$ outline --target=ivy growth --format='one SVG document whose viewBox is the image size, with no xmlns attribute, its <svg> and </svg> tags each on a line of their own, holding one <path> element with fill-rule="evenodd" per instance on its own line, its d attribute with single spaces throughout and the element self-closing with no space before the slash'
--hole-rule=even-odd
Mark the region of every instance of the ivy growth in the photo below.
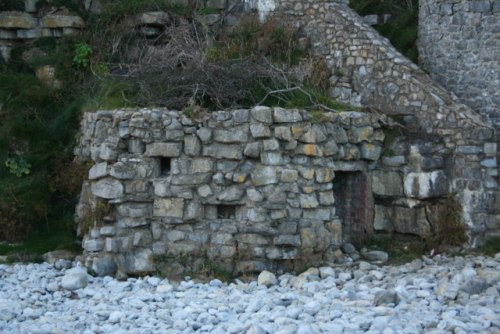
<svg viewBox="0 0 500 334">
<path fill-rule="evenodd" d="M 76 68 L 84 68 L 88 66 L 90 59 L 89 61 L 90 56 L 92 53 L 92 48 L 86 43 L 78 43 L 75 48 L 74 53 L 73 59 L 73 63 Z"/>
<path fill-rule="evenodd" d="M 19 178 L 24 176 L 25 175 L 29 175 L 31 171 L 31 164 L 28 163 L 25 159 L 21 157 L 16 157 L 18 158 L 9 158 L 5 161 L 5 165 L 9 170 L 9 172 Z"/>
</svg>

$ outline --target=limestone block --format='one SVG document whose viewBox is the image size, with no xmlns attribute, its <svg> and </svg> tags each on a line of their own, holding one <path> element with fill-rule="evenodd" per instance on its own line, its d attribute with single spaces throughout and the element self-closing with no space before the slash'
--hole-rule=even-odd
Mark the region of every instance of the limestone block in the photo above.
<svg viewBox="0 0 500 334">
<path fill-rule="evenodd" d="M 279 126 L 274 128 L 274 134 L 277 139 L 285 141 L 292 141 L 294 138 L 292 136 L 290 129 L 290 127 L 284 126 Z"/>
<path fill-rule="evenodd" d="M 303 218 L 306 219 L 318 220 L 325 221 L 329 221 L 331 218 L 331 213 L 330 209 L 326 209 L 318 208 L 316 209 L 312 209 L 304 210 L 303 214 Z"/>
<path fill-rule="evenodd" d="M 300 194 L 299 199 L 300 203 L 300 207 L 306 209 L 315 208 L 319 206 L 319 204 L 315 194 Z"/>
<path fill-rule="evenodd" d="M 371 141 L 371 138 L 373 134 L 373 128 L 369 126 L 364 126 L 366 127 L 352 127 L 350 141 L 353 143 L 359 143 L 363 141 Z"/>
<path fill-rule="evenodd" d="M 130 258 L 132 266 L 129 268 L 130 272 L 135 273 L 139 273 L 150 272 L 154 270 L 153 253 L 151 249 L 146 248 L 135 252 Z"/>
<path fill-rule="evenodd" d="M 412 198 L 424 199 L 442 196 L 448 194 L 448 180 L 444 172 L 445 171 L 432 171 L 434 172 L 420 173 L 409 173 L 405 176 L 404 183 L 404 191 L 406 196 Z"/>
<path fill-rule="evenodd" d="M 242 127 L 237 127 L 229 129 L 215 129 L 213 135 L 215 141 L 223 143 L 243 143 L 248 141 L 248 128 L 244 126 L 240 126 Z"/>
<path fill-rule="evenodd" d="M 322 156 L 323 152 L 319 146 L 315 144 L 306 144 L 302 145 L 298 145 L 295 151 L 298 154 L 302 154 L 308 156 Z"/>
<path fill-rule="evenodd" d="M 172 177 L 171 182 L 172 185 L 200 185 L 205 184 L 209 182 L 212 176 L 212 173 L 197 173 L 199 174 L 185 175 L 178 175 L 174 177 Z"/>
<path fill-rule="evenodd" d="M 120 228 L 126 227 L 129 228 L 134 228 L 148 225 L 150 223 L 148 218 L 147 220 L 147 218 L 151 216 L 150 211 L 152 210 L 148 209 L 149 210 L 144 209 L 144 211 L 149 215 L 144 217 L 129 217 L 125 216 L 118 219 L 117 222 L 116 226 Z M 130 214 L 133 209 L 132 214 L 138 214 L 140 213 L 139 208 L 136 207 L 132 209 L 127 206 L 120 206 L 119 211 L 124 214 Z"/>
<path fill-rule="evenodd" d="M 427 220 L 424 207 L 416 208 L 409 208 L 397 206 L 393 208 L 392 220 L 392 224 L 395 232 L 406 234 L 413 234 L 425 237 L 429 235 L 431 231 L 430 225 Z"/>
<path fill-rule="evenodd" d="M 236 240 L 240 243 L 244 243 L 254 245 L 265 245 L 269 244 L 269 242 L 263 235 L 252 233 L 241 233 L 236 235 Z"/>
<path fill-rule="evenodd" d="M 113 199 L 118 198 L 123 196 L 124 192 L 124 188 L 121 182 L 113 178 L 107 178 L 101 179 L 95 182 L 92 182 L 91 187 L 92 194 L 98 197 L 108 199 Z"/>
<path fill-rule="evenodd" d="M 268 219 L 267 210 L 260 208 L 248 208 L 247 213 L 247 219 L 250 221 L 255 223 L 264 222 Z"/>
<path fill-rule="evenodd" d="M 298 171 L 293 169 L 283 169 L 281 173 L 281 182 L 296 182 L 298 179 Z"/>
<path fill-rule="evenodd" d="M 300 236 L 298 235 L 280 235 L 278 236 L 273 238 L 273 244 L 277 246 L 290 246 L 299 247 L 301 244 Z"/>
<path fill-rule="evenodd" d="M 382 151 L 382 147 L 381 146 L 369 143 L 363 143 L 361 146 L 361 158 L 363 159 L 375 161 L 379 160 Z"/>
<path fill-rule="evenodd" d="M 287 142 L 284 147 L 285 150 L 293 151 L 297 148 L 298 142 L 296 140 L 292 140 L 288 142 Z"/>
<path fill-rule="evenodd" d="M 300 229 L 301 247 L 307 249 L 307 248 L 311 249 L 314 248 L 317 244 L 317 236 L 315 231 L 314 228 L 302 228 Z"/>
<path fill-rule="evenodd" d="M 398 172 L 387 171 L 389 172 L 376 170 L 372 174 L 372 190 L 375 195 L 384 196 L 403 196 L 403 186 L 402 179 Z"/>
<path fill-rule="evenodd" d="M 168 13 L 161 11 L 155 11 L 153 12 L 147 12 L 137 15 L 136 20 L 136 24 L 139 25 L 166 25 L 170 23 L 170 17 Z"/>
<path fill-rule="evenodd" d="M 251 188 L 249 189 L 247 189 L 246 194 L 249 200 L 255 202 L 259 202 L 263 200 L 263 196 L 258 190 Z"/>
<path fill-rule="evenodd" d="M 319 125 L 313 125 L 310 129 L 303 133 L 302 134 L 298 139 L 300 142 L 309 143 L 311 144 L 324 142 L 327 138 L 324 131 L 323 130 Z"/>
<path fill-rule="evenodd" d="M 38 74 L 37 77 L 42 77 L 45 81 L 39 80 L 47 85 L 56 88 L 61 88 L 61 82 L 58 80 L 49 81 L 53 78 L 53 66 L 48 65 L 43 67 L 46 73 L 44 79 L 41 74 Z M 16 34 L 17 38 L 24 39 L 33 39 L 42 37 L 42 31 L 39 27 L 34 29 L 18 30 Z"/>
<path fill-rule="evenodd" d="M 101 277 L 109 275 L 113 275 L 116 272 L 117 268 L 112 255 L 105 255 L 94 258 L 92 261 L 92 265 L 91 267 L 94 272 L 95 272 L 97 276 Z"/>
<path fill-rule="evenodd" d="M 252 143 L 248 143 L 245 147 L 244 151 L 244 155 L 249 157 L 252 158 L 258 158 L 260 155 L 262 148 L 262 144 L 259 142 L 256 142 Z"/>
<path fill-rule="evenodd" d="M 225 246 L 221 246 L 217 249 L 219 249 L 219 253 L 221 258 L 226 258 L 233 259 L 237 252 L 237 251 L 236 247 L 232 246 L 227 246 L 223 245 Z"/>
<path fill-rule="evenodd" d="M 322 205 L 333 205 L 335 202 L 333 191 L 326 191 L 324 192 L 319 192 L 319 203 Z"/>
<path fill-rule="evenodd" d="M 270 139 L 266 140 L 263 140 L 263 147 L 264 151 L 270 151 L 279 150 L 280 147 L 279 144 L 278 140 L 274 139 Z"/>
<path fill-rule="evenodd" d="M 214 164 L 212 160 L 211 159 L 203 158 L 194 158 L 191 162 L 189 168 L 189 174 L 204 173 L 214 172 Z"/>
<path fill-rule="evenodd" d="M 346 131 L 340 125 L 336 124 L 328 123 L 326 126 L 327 133 L 331 139 L 332 138 L 337 144 L 344 144 L 348 142 L 348 137 Z"/>
<path fill-rule="evenodd" d="M 492 157 L 494 158 L 489 158 L 482 160 L 480 164 L 484 167 L 487 168 L 496 168 L 497 166 L 497 161 L 496 157 Z"/>
<path fill-rule="evenodd" d="M 218 200 L 221 201 L 225 202 L 238 201 L 243 197 L 243 190 L 238 186 L 230 186 L 219 194 L 217 197 Z"/>
<path fill-rule="evenodd" d="M 178 218 L 182 219 L 184 211 L 184 199 L 180 198 L 157 198 L 154 200 L 153 217 L 165 217 Z"/>
<path fill-rule="evenodd" d="M 399 156 L 384 156 L 382 159 L 382 163 L 387 166 L 394 167 L 398 167 L 403 165 L 406 163 L 406 159 L 405 156 L 401 155 L 397 155 Z"/>
<path fill-rule="evenodd" d="M 234 239 L 232 234 L 226 233 L 216 233 L 218 234 L 213 234 L 211 237 L 211 243 L 220 244 L 230 245 L 234 243 Z"/>
<path fill-rule="evenodd" d="M 277 176 L 276 169 L 273 167 L 256 167 L 252 173 L 251 172 L 251 177 L 254 184 L 254 185 L 259 186 L 278 183 L 276 182 L 278 181 Z"/>
<path fill-rule="evenodd" d="M 213 194 L 212 190 L 209 185 L 203 185 L 197 189 L 197 192 L 199 196 L 205 198 L 212 195 Z"/>
<path fill-rule="evenodd" d="M 143 154 L 145 149 L 145 145 L 144 144 L 141 140 L 131 139 L 128 142 L 128 151 L 131 153 Z M 121 138 L 125 138 L 129 136 L 128 127 L 120 127 L 119 130 L 119 134 Z"/>
<path fill-rule="evenodd" d="M 136 170 L 132 164 L 128 164 L 123 162 L 118 162 L 114 164 L 113 164 L 110 169 L 110 176 L 111 176 L 117 179 L 124 179 L 122 180 L 129 179 L 133 179 L 136 175 Z"/>
<path fill-rule="evenodd" d="M 392 219 L 391 217 L 392 213 L 392 208 L 390 208 L 380 205 L 375 205 L 375 210 L 373 226 L 374 230 L 379 231 L 393 232 Z"/>
<path fill-rule="evenodd" d="M 483 150 L 485 155 L 488 157 L 491 157 L 496 155 L 497 151 L 497 143 L 485 143 L 484 146 Z"/>
<path fill-rule="evenodd" d="M 232 180 L 233 182 L 241 184 L 245 182 L 247 178 L 248 174 L 247 173 L 235 172 L 233 175 Z"/>
<path fill-rule="evenodd" d="M 315 173 L 316 177 L 315 178 L 318 183 L 324 183 L 331 182 L 334 178 L 334 173 L 332 169 L 328 168 L 318 168 Z"/>
<path fill-rule="evenodd" d="M 114 236 L 116 233 L 116 227 L 112 225 L 107 225 L 109 226 L 104 226 L 100 228 L 100 234 L 103 236 Z"/>
<path fill-rule="evenodd" d="M 116 160 L 118 153 L 115 148 L 113 144 L 108 142 L 103 142 L 100 146 L 98 153 L 99 154 L 99 158 L 106 161 Z"/>
<path fill-rule="evenodd" d="M 273 123 L 272 110 L 271 108 L 263 106 L 257 106 L 253 108 L 252 108 L 250 112 L 253 119 L 257 121 L 265 124 L 270 125 Z"/>
<path fill-rule="evenodd" d="M 184 130 L 182 129 L 168 129 L 165 131 L 164 138 L 162 138 L 166 141 L 182 141 L 184 138 Z M 158 135 L 158 138 L 162 137 Z M 158 132 L 161 133 L 161 131 Z"/>
<path fill-rule="evenodd" d="M 179 157 L 182 151 L 182 143 L 150 143 L 152 144 L 147 144 L 146 149 L 145 155 L 150 157 L 154 156 L 163 157 Z"/>
<path fill-rule="evenodd" d="M 77 16 L 69 15 L 64 15 L 50 14 L 41 18 L 41 23 L 42 27 L 47 28 L 62 28 L 66 27 L 81 28 L 85 28 L 85 23 L 81 17 Z"/>
<path fill-rule="evenodd" d="M 114 253 L 118 251 L 118 246 L 116 240 L 112 238 L 106 238 L 105 241 L 105 245 L 104 250 L 107 252 Z"/>
<path fill-rule="evenodd" d="M 201 128 L 197 130 L 197 135 L 203 143 L 208 143 L 212 138 L 212 136 L 213 134 L 211 129 L 204 127 Z"/>
<path fill-rule="evenodd" d="M 273 210 L 270 212 L 270 216 L 271 220 L 277 220 L 282 219 L 287 217 L 287 210 L 281 209 L 283 210 Z"/>
<path fill-rule="evenodd" d="M 107 174 L 107 163 L 105 162 L 101 162 L 103 163 L 98 163 L 93 166 L 92 167 L 89 171 L 88 178 L 91 180 L 95 180 L 106 176 Z"/>
<path fill-rule="evenodd" d="M 302 126 L 296 125 L 291 127 L 291 132 L 292 136 L 294 139 L 298 139 L 302 134 L 304 132 L 304 128 Z"/>
<path fill-rule="evenodd" d="M 261 162 L 266 165 L 268 165 L 275 166 L 284 164 L 284 160 L 280 152 L 264 152 L 262 153 L 261 154 Z"/>
<path fill-rule="evenodd" d="M 300 173 L 301 177 L 302 177 L 308 180 L 312 180 L 314 177 L 315 173 L 315 169 L 313 168 L 306 167 L 300 166 L 298 169 Z"/>
<path fill-rule="evenodd" d="M 338 153 L 339 151 L 339 149 L 337 144 L 334 140 L 330 140 L 324 144 L 323 147 L 323 154 L 325 157 L 332 156 Z"/>
<path fill-rule="evenodd" d="M 184 218 L 184 219 L 189 220 L 198 220 L 202 218 L 203 216 L 203 205 L 201 204 L 197 201 L 191 201 L 186 207 L 186 214 Z"/>
<path fill-rule="evenodd" d="M 0 39 L 16 39 L 17 37 L 16 31 L 14 30 L 4 29 L 0 29 Z"/>
<path fill-rule="evenodd" d="M 243 156 L 241 148 L 239 145 L 210 144 L 212 145 L 207 145 L 203 146 L 203 155 L 219 159 L 241 160 Z"/>
<path fill-rule="evenodd" d="M 250 125 L 250 130 L 253 137 L 253 138 L 257 139 L 264 138 L 268 138 L 271 136 L 271 132 L 270 127 L 266 125 L 261 123 L 255 123 Z"/>
<path fill-rule="evenodd" d="M 139 219 L 132 219 L 125 225 L 131 227 L 136 226 L 147 224 L 149 222 L 145 218 L 151 217 L 152 209 L 152 205 L 149 203 L 136 203 L 133 202 L 129 203 L 125 203 L 116 205 L 116 213 L 122 217 L 137 218 Z"/>
<path fill-rule="evenodd" d="M 299 122 L 303 120 L 302 116 L 299 111 L 300 110 L 294 109 L 284 109 L 279 107 L 275 107 L 273 112 L 274 118 L 274 122 L 277 123 L 292 123 Z"/>
<path fill-rule="evenodd" d="M 379 20 L 379 18 L 377 14 L 374 14 L 370 15 L 366 15 L 362 17 L 364 23 L 368 24 L 369 25 L 377 25 Z"/>
<path fill-rule="evenodd" d="M 104 240 L 100 239 L 85 239 L 83 242 L 82 247 L 85 251 L 90 252 L 97 252 L 101 251 L 104 247 Z"/>
<path fill-rule="evenodd" d="M 155 179 L 157 180 L 153 180 L 153 182 L 154 192 L 155 196 L 164 197 L 173 195 L 170 189 L 170 180 L 168 179 Z"/>
<path fill-rule="evenodd" d="M 184 152 L 188 155 L 192 157 L 196 157 L 196 156 L 200 155 L 201 147 L 200 141 L 197 136 L 192 135 L 194 136 L 186 136 L 184 139 Z"/>
<path fill-rule="evenodd" d="M 27 29 L 34 29 L 37 25 L 37 19 L 30 15 L 26 13 L 4 11 L 6 12 L 0 12 L 0 28 Z"/>
<path fill-rule="evenodd" d="M 249 110 L 245 109 L 238 109 L 233 112 L 233 121 L 235 124 L 239 124 L 248 122 L 249 118 Z"/>
</svg>

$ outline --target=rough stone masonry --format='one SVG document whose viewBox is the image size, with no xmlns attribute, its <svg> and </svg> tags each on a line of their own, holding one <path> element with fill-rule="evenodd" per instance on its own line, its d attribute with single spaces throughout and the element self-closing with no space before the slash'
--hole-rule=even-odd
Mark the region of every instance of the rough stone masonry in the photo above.
<svg viewBox="0 0 500 334">
<path fill-rule="evenodd" d="M 335 202 L 346 200 L 349 196 L 334 192 L 336 173 L 349 173 L 362 179 L 358 186 L 368 189 L 366 197 L 371 198 L 369 166 L 381 156 L 384 134 L 377 116 L 354 112 L 324 114 L 318 122 L 303 110 L 260 107 L 249 109 L 213 112 L 201 123 L 192 120 L 181 113 L 160 109 L 105 111 L 85 114 L 82 124 L 83 135 L 76 154 L 82 159 L 94 161 L 77 209 L 80 231 L 85 233 L 83 244 L 88 265 L 101 275 L 119 270 L 125 273 L 140 273 L 164 269 L 168 272 L 182 266 L 180 258 L 187 255 L 201 257 L 203 252 L 229 270 L 243 272 L 275 268 L 302 257 L 319 260 L 330 257 L 342 242 L 342 222 Z M 357 220 L 358 229 L 346 229 L 351 235 L 368 233 L 373 219 L 373 204 L 372 199 Z M 165 263 L 166 268 L 159 268 L 159 257 Z M 350 211 L 350 215 L 363 206 L 359 205 Z M 401 181 L 396 187 L 403 189 Z"/>
<path fill-rule="evenodd" d="M 266 14 L 293 21 L 301 34 L 310 39 L 312 56 L 323 58 L 328 68 L 331 97 L 379 110 L 376 114 L 348 113 L 327 114 L 318 121 L 304 111 L 257 107 L 253 109 L 213 113 L 204 121 L 196 122 L 179 113 L 165 110 L 139 110 L 105 111 L 85 115 L 82 125 L 82 138 L 76 154 L 83 160 L 92 160 L 94 165 L 84 186 L 78 212 L 87 264 L 99 274 L 116 272 L 138 273 L 156 270 L 181 272 L 194 260 L 208 258 L 235 272 L 282 268 L 302 259 L 331 261 L 341 240 L 353 240 L 375 231 L 404 233 L 424 237 L 435 232 L 447 197 L 455 195 L 462 208 L 462 216 L 468 228 L 471 246 L 480 244 L 485 236 L 500 231 L 495 132 L 491 125 L 432 80 L 429 76 L 400 54 L 347 6 L 344 1 L 314 2 L 303 0 L 275 1 L 274 11 Z M 395 125 L 383 114 L 392 115 L 401 125 L 382 128 L 380 122 Z"/>
<path fill-rule="evenodd" d="M 111 274 L 118 270 L 126 274 L 159 271 L 178 274 L 209 259 L 227 270 L 237 273 L 280 269 L 291 270 L 298 261 L 316 262 L 335 260 L 336 252 L 343 241 L 358 240 L 375 231 L 398 232 L 426 237 L 436 229 L 444 198 L 449 194 L 453 175 L 445 168 L 450 152 L 441 155 L 429 149 L 431 156 L 421 156 L 399 144 L 388 150 L 386 134 L 391 131 L 381 125 L 390 122 L 386 116 L 359 112 L 326 113 L 314 117 L 304 110 L 258 106 L 251 109 L 213 112 L 201 120 L 194 120 L 179 112 L 162 109 L 131 109 L 85 113 L 82 122 L 82 137 L 75 153 L 81 160 L 93 162 L 77 210 L 80 233 L 84 236 L 83 244 L 85 264 L 100 275 Z"/>
</svg>

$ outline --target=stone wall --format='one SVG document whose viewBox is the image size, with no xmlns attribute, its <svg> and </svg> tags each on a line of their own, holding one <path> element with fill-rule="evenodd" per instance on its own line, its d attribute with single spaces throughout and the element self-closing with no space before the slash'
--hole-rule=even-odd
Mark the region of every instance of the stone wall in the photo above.
<svg viewBox="0 0 500 334">
<path fill-rule="evenodd" d="M 430 73 L 431 77 L 458 96 L 461 101 L 492 120 L 500 128 L 500 62 L 500 1 L 490 0 L 420 0 L 419 27 L 419 49 L 421 66 Z"/>
<path fill-rule="evenodd" d="M 0 56 L 5 60 L 9 61 L 12 48 L 22 43 L 43 37 L 59 37 L 76 33 L 85 27 L 85 22 L 81 17 L 63 8 L 59 9 L 54 8 L 48 11 L 38 11 L 36 5 L 36 1 L 27 0 L 25 3 L 25 11 L 4 11 L 0 12 Z"/>
<path fill-rule="evenodd" d="M 77 210 L 80 231 L 84 236 L 83 244 L 87 265 L 102 275 L 119 270 L 125 273 L 139 273 L 160 270 L 170 274 L 187 269 L 180 257 L 200 258 L 205 254 L 229 271 L 252 272 L 267 269 L 292 269 L 296 260 L 306 259 L 309 264 L 318 261 L 333 261 L 335 252 L 343 240 L 361 238 L 372 231 L 373 211 L 370 168 L 380 158 L 384 136 L 378 116 L 356 112 L 326 113 L 316 120 L 303 110 L 259 107 L 249 110 L 221 111 L 212 113 L 202 120 L 192 120 L 181 113 L 159 109 L 104 111 L 85 114 L 82 123 L 82 137 L 76 152 L 79 159 L 93 161 Z M 364 197 L 351 196 L 345 227 L 351 224 L 351 213 L 357 213 L 356 228 L 344 228 L 342 218 L 337 212 L 338 204 L 348 199 L 350 194 L 365 193 Z M 388 185 L 379 185 L 378 190 Z"/>
<path fill-rule="evenodd" d="M 329 71 L 330 94 L 334 98 L 355 105 L 362 105 L 393 117 L 401 124 L 408 139 L 394 150 L 398 157 L 400 151 L 410 165 L 404 175 L 426 171 L 419 163 L 413 165 L 410 161 L 427 161 L 428 168 L 449 171 L 445 173 L 451 176 L 451 191 L 456 193 L 463 208 L 463 216 L 470 229 L 472 246 L 481 243 L 486 233 L 500 233 L 500 210 L 498 204 L 500 197 L 497 180 L 498 175 L 495 130 L 490 123 L 447 91 L 417 66 L 403 56 L 384 38 L 362 20 L 344 1 L 316 2 L 301 0 L 280 0 L 274 15 L 278 15 L 285 20 L 291 20 L 303 35 L 310 39 L 311 53 L 324 59 Z M 443 153 L 450 157 L 449 161 L 438 158 Z M 426 183 L 425 175 L 419 182 Z M 392 171 L 384 167 L 388 174 Z M 415 207 L 415 203 L 406 205 Z"/>
</svg>

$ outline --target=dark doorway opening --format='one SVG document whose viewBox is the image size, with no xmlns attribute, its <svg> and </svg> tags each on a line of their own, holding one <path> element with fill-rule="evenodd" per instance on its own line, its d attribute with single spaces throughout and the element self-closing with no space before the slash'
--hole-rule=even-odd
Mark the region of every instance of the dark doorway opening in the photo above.
<svg viewBox="0 0 500 334">
<path fill-rule="evenodd" d="M 335 171 L 335 178 L 333 182 L 333 189 L 335 197 L 335 204 L 336 212 L 342 222 L 342 240 L 345 242 L 362 242 L 367 236 L 371 234 L 373 230 L 374 202 L 371 187 L 370 179 L 364 172 L 355 172 Z"/>
</svg>

